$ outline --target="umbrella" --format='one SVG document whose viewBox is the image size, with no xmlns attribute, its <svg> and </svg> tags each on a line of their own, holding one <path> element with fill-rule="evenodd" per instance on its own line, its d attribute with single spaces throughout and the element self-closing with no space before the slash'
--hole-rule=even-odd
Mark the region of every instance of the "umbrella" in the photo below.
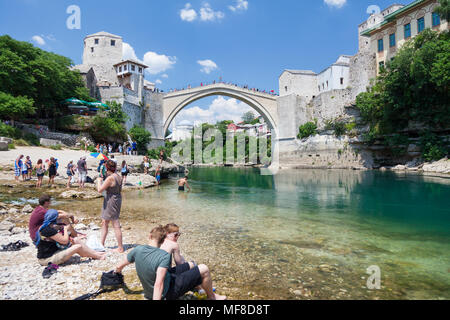
<svg viewBox="0 0 450 320">
<path fill-rule="evenodd" d="M 74 98 L 72 98 L 64 100 L 64 103 L 74 105 L 85 105 L 88 103 L 85 101 Z"/>
<path fill-rule="evenodd" d="M 91 153 L 91 156 L 96 159 L 100 160 L 104 160 L 106 161 L 110 159 L 103 154 L 101 153 Z"/>
</svg>

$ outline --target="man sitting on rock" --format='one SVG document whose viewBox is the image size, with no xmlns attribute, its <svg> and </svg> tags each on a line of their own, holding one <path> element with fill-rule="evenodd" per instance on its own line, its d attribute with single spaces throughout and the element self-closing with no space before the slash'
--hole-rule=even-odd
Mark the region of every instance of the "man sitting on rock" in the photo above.
<svg viewBox="0 0 450 320">
<path fill-rule="evenodd" d="M 51 204 L 51 198 L 48 194 L 43 194 L 39 200 L 39 206 L 35 208 L 30 217 L 29 224 L 29 228 L 30 238 L 35 242 L 36 233 L 43 224 L 44 223 L 45 215 L 49 209 Z M 72 237 L 80 239 L 85 237 L 85 235 L 79 234 L 73 229 L 72 224 L 77 224 L 78 220 L 72 215 L 65 212 L 66 211 L 58 210 L 58 222 L 61 224 L 66 225 L 70 228 L 68 229 L 71 233 Z"/>
<path fill-rule="evenodd" d="M 209 300 L 225 300 L 227 297 L 218 295 L 213 292 L 212 281 L 208 267 L 204 265 L 195 266 L 191 263 L 186 263 L 171 269 L 171 255 L 160 248 L 166 237 L 166 232 L 162 225 L 153 229 L 150 234 L 148 246 L 139 246 L 129 253 L 127 257 L 116 267 L 115 272 L 120 274 L 124 267 L 132 263 L 135 263 L 138 276 L 143 286 L 146 299 L 161 300 L 161 299 L 174 300 L 179 298 L 189 291 L 200 285 L 205 291 Z"/>
</svg>

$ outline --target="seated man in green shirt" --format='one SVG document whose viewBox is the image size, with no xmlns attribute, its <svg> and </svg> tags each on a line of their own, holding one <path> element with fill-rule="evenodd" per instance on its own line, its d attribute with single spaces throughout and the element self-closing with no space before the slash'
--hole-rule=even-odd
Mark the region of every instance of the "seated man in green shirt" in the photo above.
<svg viewBox="0 0 450 320">
<path fill-rule="evenodd" d="M 179 298 L 189 291 L 200 285 L 205 291 L 209 300 L 225 300 L 227 297 L 218 295 L 213 292 L 212 281 L 207 265 L 194 266 L 192 262 L 183 264 L 171 269 L 171 255 L 160 248 L 166 237 L 165 229 L 161 226 L 153 229 L 150 234 L 149 245 L 145 246 L 139 246 L 132 250 L 119 265 L 115 269 L 115 273 L 121 273 L 124 267 L 132 263 L 135 263 L 137 273 L 143 287 L 146 299 L 161 300 L 161 299 L 174 300 Z"/>
</svg>

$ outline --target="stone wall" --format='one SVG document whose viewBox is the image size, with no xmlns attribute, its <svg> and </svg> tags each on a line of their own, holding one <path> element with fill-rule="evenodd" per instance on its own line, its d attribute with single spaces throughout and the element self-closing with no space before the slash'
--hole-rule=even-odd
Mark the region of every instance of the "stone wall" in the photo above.
<svg viewBox="0 0 450 320">
<path fill-rule="evenodd" d="M 128 117 L 126 121 L 125 126 L 128 132 L 134 125 L 142 125 L 143 121 L 143 109 L 141 106 L 129 103 L 130 102 L 126 101 L 123 104 L 122 108 Z"/>
<path fill-rule="evenodd" d="M 366 92 L 368 87 L 370 86 L 371 79 L 374 79 L 376 76 L 376 59 L 374 54 L 367 51 L 361 51 L 351 58 L 350 67 L 350 83 L 349 85 L 352 92 L 351 100 L 356 100 L 357 95 L 362 92 Z"/>
<path fill-rule="evenodd" d="M 310 103 L 310 107 L 312 110 L 312 118 L 308 117 L 308 121 L 313 121 L 317 119 L 318 128 L 323 129 L 327 120 L 341 119 L 350 117 L 346 113 L 345 107 L 352 104 L 352 93 L 350 89 L 343 90 L 334 90 L 322 93 L 318 96 Z"/>
<path fill-rule="evenodd" d="M 371 169 L 373 166 L 373 159 L 371 153 L 347 137 L 336 138 L 334 135 L 316 135 L 307 139 L 291 141 L 289 148 L 280 149 L 280 166 L 284 168 L 319 168 L 342 169 Z"/>
<path fill-rule="evenodd" d="M 145 99 L 144 120 L 144 127 L 150 132 L 152 136 L 152 140 L 150 144 L 149 143 L 149 148 L 154 148 L 165 145 L 164 139 L 165 137 L 164 127 L 163 102 L 163 94 L 145 90 L 145 94 L 144 99 Z"/>
</svg>

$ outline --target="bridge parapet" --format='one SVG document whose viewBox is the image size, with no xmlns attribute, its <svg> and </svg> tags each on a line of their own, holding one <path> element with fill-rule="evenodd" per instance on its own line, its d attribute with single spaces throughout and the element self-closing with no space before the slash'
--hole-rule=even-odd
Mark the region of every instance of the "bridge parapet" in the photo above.
<svg viewBox="0 0 450 320">
<path fill-rule="evenodd" d="M 191 94 L 210 89 L 227 89 L 241 92 L 246 94 L 250 94 L 254 96 L 257 96 L 268 99 L 275 100 L 277 99 L 278 95 L 273 94 L 256 90 L 257 89 L 253 89 L 245 88 L 237 85 L 227 84 L 222 82 L 218 82 L 220 83 L 211 84 L 180 90 L 169 92 L 164 94 L 164 99 L 185 95 Z"/>
</svg>

